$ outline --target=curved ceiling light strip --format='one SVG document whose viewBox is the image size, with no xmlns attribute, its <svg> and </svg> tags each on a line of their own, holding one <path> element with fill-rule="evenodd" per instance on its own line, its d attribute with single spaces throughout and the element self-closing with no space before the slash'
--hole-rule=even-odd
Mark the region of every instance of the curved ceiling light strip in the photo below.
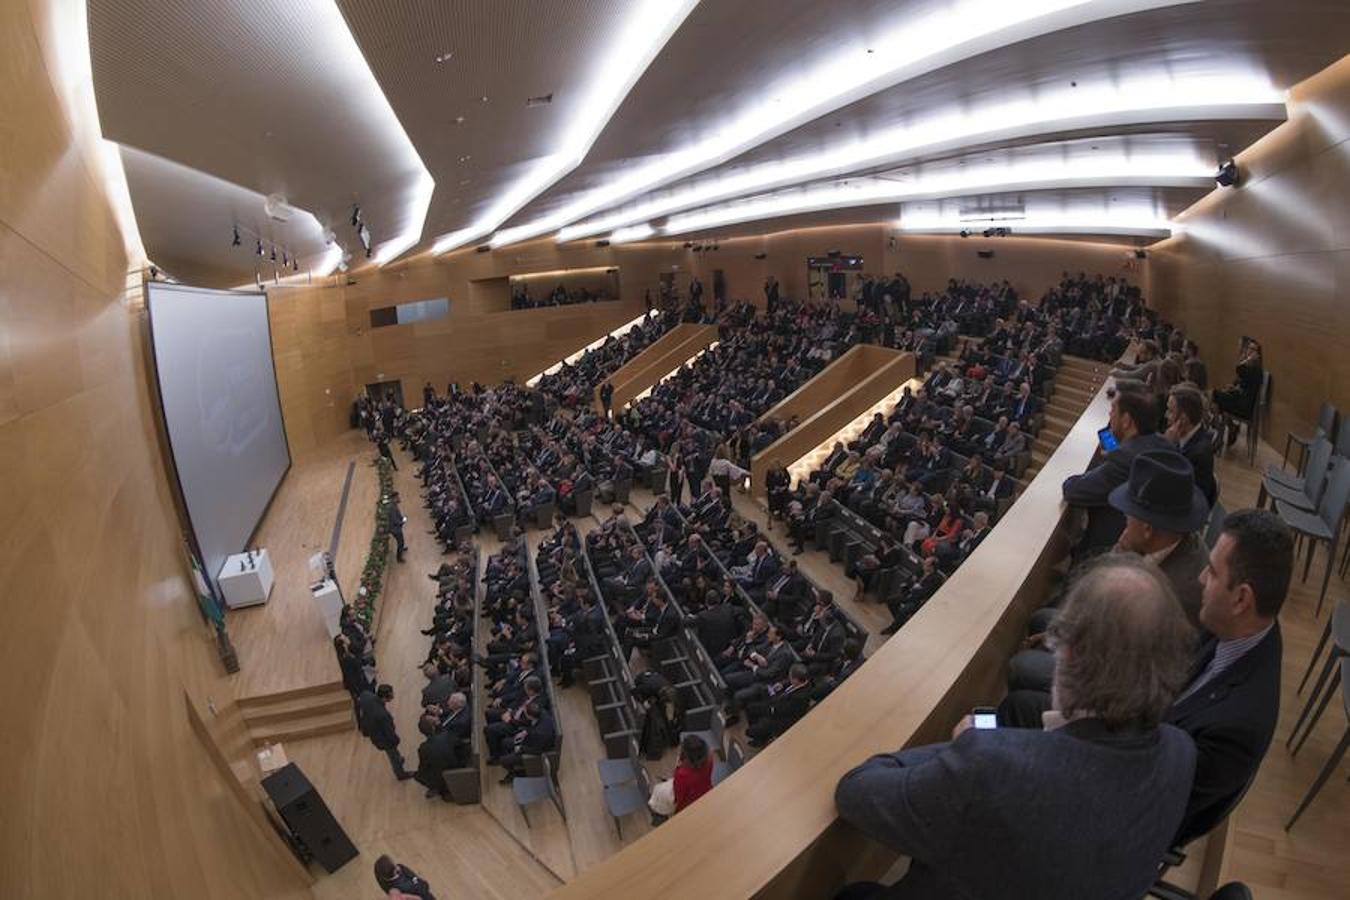
<svg viewBox="0 0 1350 900">
<path fill-rule="evenodd" d="M 1034 103 L 1013 103 L 911 127 L 893 128 L 867 140 L 782 162 L 765 163 L 719 179 L 662 196 L 607 216 L 561 229 L 558 241 L 576 240 L 638 222 L 745 195 L 871 168 L 904 164 L 917 158 L 956 151 L 969 146 L 1002 144 L 1056 133 L 1087 132 L 1106 134 L 1133 127 L 1179 122 L 1215 120 L 1283 120 L 1287 114 L 1283 95 L 1261 80 L 1231 76 L 1197 82 L 1128 86 L 1118 89 L 1064 91 Z"/>
<path fill-rule="evenodd" d="M 1122 156 L 1110 159 L 990 166 L 919 179 L 909 185 L 882 178 L 858 179 L 762 197 L 672 217 L 659 231 L 664 235 L 676 235 L 747 222 L 818 211 L 897 202 L 1028 191 L 1129 187 L 1174 187 L 1204 189 L 1212 186 L 1214 166 L 1191 154 L 1132 160 Z M 621 229 L 610 237 L 613 244 L 617 235 L 628 229 Z"/>
<path fill-rule="evenodd" d="M 1064 235 L 1068 234 L 1129 236 L 1165 238 L 1172 234 L 1174 226 L 1170 221 L 1145 208 L 1128 211 L 1096 214 L 1066 213 L 1029 213 L 1022 219 L 1009 218 L 987 219 L 926 216 L 902 217 L 894 226 L 903 233 L 954 234 L 966 231 L 974 233 L 987 228 L 1007 228 L 1011 236 L 1030 235 Z"/>
<path fill-rule="evenodd" d="M 603 129 L 636 82 L 697 4 L 699 0 L 639 0 L 614 36 L 601 63 L 591 76 L 584 100 L 577 104 L 582 113 L 572 121 L 558 151 L 533 162 L 526 175 L 515 182 L 470 226 L 439 237 L 432 247 L 433 254 L 445 253 L 490 234 L 525 205 L 580 164 Z"/>
<path fill-rule="evenodd" d="M 713 136 L 693 146 L 664 155 L 603 186 L 581 194 L 553 213 L 493 235 L 493 247 L 522 241 L 554 231 L 594 213 L 722 163 L 806 123 L 863 98 L 942 67 L 1039 36 L 1109 18 L 1158 8 L 1195 3 L 1201 0 L 1023 0 L 1014 4 L 1003 0 L 964 0 L 912 21 L 908 21 L 864 46 L 852 46 L 787 82 L 769 87 L 765 92 L 771 99 L 726 122 Z"/>
<path fill-rule="evenodd" d="M 434 180 L 408 136 L 369 66 L 335 0 L 293 0 L 307 24 L 308 50 L 334 68 L 339 68 L 361 84 L 360 88 L 349 95 L 350 108 L 343 111 L 351 120 L 388 134 L 399 148 L 402 181 L 397 189 L 403 192 L 404 223 L 400 233 L 372 247 L 372 261 L 379 266 L 391 261 L 420 241 L 434 188 Z"/>
</svg>

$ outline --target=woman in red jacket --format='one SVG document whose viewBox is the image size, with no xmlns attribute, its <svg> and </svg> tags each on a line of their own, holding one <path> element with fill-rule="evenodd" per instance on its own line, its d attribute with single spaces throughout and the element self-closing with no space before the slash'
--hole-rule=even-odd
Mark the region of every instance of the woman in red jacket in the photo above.
<svg viewBox="0 0 1350 900">
<path fill-rule="evenodd" d="M 676 813 L 680 812 L 712 788 L 713 760 L 703 739 L 696 735 L 690 734 L 683 739 L 679 757 L 673 777 Z"/>
</svg>

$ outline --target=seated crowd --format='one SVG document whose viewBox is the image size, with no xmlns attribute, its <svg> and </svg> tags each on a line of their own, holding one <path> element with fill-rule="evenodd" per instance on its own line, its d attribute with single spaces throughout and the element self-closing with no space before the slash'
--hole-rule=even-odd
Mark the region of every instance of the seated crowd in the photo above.
<svg viewBox="0 0 1350 900">
<path fill-rule="evenodd" d="M 1278 618 L 1294 568 L 1290 530 L 1271 512 L 1249 508 L 1211 519 L 1218 488 L 1213 479 L 1214 442 L 1199 386 L 1171 380 L 1157 346 L 1186 347 L 1185 338 L 1150 320 L 1137 362 L 1114 372 L 1109 427 L 1117 445 L 1063 484 L 1064 500 L 1081 523 L 1071 556 L 1077 566 L 1064 586 L 1030 620 L 1025 647 L 1010 661 L 1008 692 L 996 710 L 999 728 L 975 727 L 972 716 L 960 721 L 950 743 L 877 756 L 854 769 L 839 784 L 836 797 L 841 816 L 873 837 L 913 857 L 908 874 L 895 886 L 852 884 L 847 896 L 941 897 L 1006 894 L 1009 874 L 1015 871 L 1019 897 L 1140 896 L 1157 880 L 1164 852 L 1205 835 L 1230 813 L 1255 776 L 1277 725 L 1280 694 L 1281 644 Z M 1209 522 L 1213 543 L 1206 548 L 1198 532 Z M 966 814 L 976 804 L 987 814 Z"/>
<path fill-rule="evenodd" d="M 568 289 L 562 284 L 558 284 L 551 290 L 538 297 L 532 296 L 528 284 L 521 284 L 512 291 L 511 310 L 531 309 L 545 307 L 571 305 L 596 302 L 615 299 L 613 296 L 583 287 Z"/>
<path fill-rule="evenodd" d="M 487 564 L 485 609 L 493 636 L 476 661 L 488 671 L 486 743 L 493 760 L 516 772 L 522 754 L 545 752 L 557 737 L 542 678 L 572 679 L 579 660 L 596 651 L 607 607 L 623 650 L 645 652 L 688 627 L 717 667 L 730 720 L 745 715 L 753 744 L 771 742 L 862 663 L 861 644 L 828 599 L 729 506 L 729 492 L 753 456 L 792 426 L 757 419 L 857 341 L 875 339 L 930 355 L 958 348 L 958 364 L 941 366 L 792 491 L 778 466 L 768 496 L 796 548 L 842 507 L 884 533 L 882 545 L 851 572 L 865 589 L 880 570 L 907 563 L 910 575 L 886 596 L 897 628 L 914 615 L 986 535 L 1012 496 L 1061 351 L 1111 362 L 1133 341 L 1137 357 L 1115 370 L 1109 427 L 1118 446 L 1064 485 L 1064 500 L 1083 514 L 1074 578 L 1032 618 L 1026 645 L 1012 662 L 995 732 L 960 724 L 951 743 L 870 759 L 839 783 L 839 812 L 867 833 L 915 858 L 898 896 L 984 896 L 1014 866 L 1042 897 L 1093 896 L 1147 888 L 1167 847 L 1206 833 L 1240 797 L 1266 751 L 1278 712 L 1280 644 L 1277 617 L 1293 565 L 1291 536 L 1270 514 L 1244 509 L 1225 518 L 1207 551 L 1197 535 L 1216 499 L 1214 417 L 1202 391 L 1206 374 L 1193 344 L 1146 308 L 1137 289 L 1117 280 L 1066 276 L 1037 306 L 1020 301 L 1008 286 L 953 283 L 940 295 L 912 299 L 892 281 L 874 284 L 855 312 L 779 301 L 772 320 L 747 307 L 718 305 L 719 343 L 611 420 L 590 410 L 593 389 L 677 317 L 658 316 L 541 381 L 540 391 L 576 413 L 531 420 L 532 392 L 509 386 L 434 397 L 414 415 L 373 406 L 366 414 L 373 435 L 404 434 L 421 461 L 438 536 L 504 505 L 529 510 L 589 476 L 598 488 L 636 470 L 665 466 L 671 488 L 634 527 L 620 508 L 584 538 L 564 517 L 540 547 L 538 571 L 548 622 L 534 622 L 524 540 L 518 531 Z M 1038 810 L 1033 827 L 1011 828 L 1014 816 L 971 816 L 967 807 L 989 800 Z M 450 643 L 443 674 L 462 678 L 463 652 Z M 957 846 L 986 848 L 984 861 L 950 851 Z M 441 620 L 452 631 L 458 594 Z M 553 671 L 539 672 L 541 640 Z M 1012 781 L 1024 802 L 997 789 Z M 1107 859 L 1088 850 L 1110 843 Z"/>
</svg>

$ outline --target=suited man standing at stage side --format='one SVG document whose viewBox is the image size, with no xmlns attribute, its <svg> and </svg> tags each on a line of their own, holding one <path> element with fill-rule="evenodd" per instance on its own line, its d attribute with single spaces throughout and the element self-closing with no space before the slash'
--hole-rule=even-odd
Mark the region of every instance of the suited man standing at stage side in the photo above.
<svg viewBox="0 0 1350 900">
<path fill-rule="evenodd" d="M 358 700 L 358 723 L 362 734 L 368 738 L 375 747 L 386 754 L 396 777 L 401 781 L 412 778 L 414 774 L 404 769 L 404 759 L 398 749 L 400 741 L 388 706 L 393 700 L 394 694 L 392 686 L 381 683 L 373 694 L 369 691 L 363 692 Z"/>
<path fill-rule="evenodd" d="M 390 493 L 386 508 L 386 521 L 389 532 L 396 542 L 396 560 L 401 563 L 404 561 L 404 555 L 406 551 L 406 546 L 403 529 L 406 519 L 399 505 L 399 495 L 397 491 Z"/>
</svg>

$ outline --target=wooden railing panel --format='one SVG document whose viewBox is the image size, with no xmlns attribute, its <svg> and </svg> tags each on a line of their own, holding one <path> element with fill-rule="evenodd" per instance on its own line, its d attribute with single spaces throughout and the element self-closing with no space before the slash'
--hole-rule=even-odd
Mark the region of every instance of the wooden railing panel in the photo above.
<svg viewBox="0 0 1350 900">
<path fill-rule="evenodd" d="M 717 339 L 717 329 L 713 326 L 682 323 L 640 353 L 613 374 L 609 380 L 614 388 L 612 407 L 617 413 L 638 395 L 657 383 Z M 593 407 L 598 411 L 603 410 L 599 400 L 599 387 L 597 385 Z"/>
<path fill-rule="evenodd" d="M 751 458 L 752 492 L 755 496 L 764 496 L 764 475 L 777 458 L 787 467 L 809 453 L 887 395 L 914 376 L 916 364 L 913 354 L 871 345 L 859 345 L 852 348 L 819 374 L 767 412 L 762 418 L 800 416 L 802 420 L 798 426 Z"/>
</svg>

